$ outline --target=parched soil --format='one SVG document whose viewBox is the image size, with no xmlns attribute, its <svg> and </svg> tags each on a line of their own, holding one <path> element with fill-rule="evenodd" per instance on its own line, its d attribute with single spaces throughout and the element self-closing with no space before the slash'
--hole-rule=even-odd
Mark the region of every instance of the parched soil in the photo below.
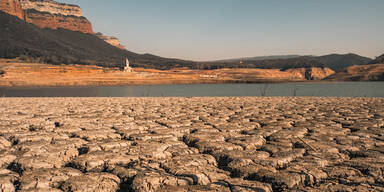
<svg viewBox="0 0 384 192">
<path fill-rule="evenodd" d="M 279 191 L 384 191 L 384 98 L 297 98 L 279 97 L 271 98 L 245 97 L 243 98 L 0 98 L 0 191 L 8 192 L 17 191 L 71 192 L 96 191 L 111 192 L 120 191 L 212 191 L 237 192 L 258 191 L 262 192 Z"/>
</svg>

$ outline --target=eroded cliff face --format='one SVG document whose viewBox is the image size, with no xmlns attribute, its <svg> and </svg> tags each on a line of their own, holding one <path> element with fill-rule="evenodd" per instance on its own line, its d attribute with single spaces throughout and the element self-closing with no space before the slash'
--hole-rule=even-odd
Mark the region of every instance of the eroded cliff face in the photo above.
<svg viewBox="0 0 384 192">
<path fill-rule="evenodd" d="M 98 33 L 94 34 L 98 37 L 108 43 L 112 45 L 121 49 L 126 49 L 122 44 L 121 46 L 119 39 L 115 37 L 111 36 L 107 36 L 99 32 Z"/>
<path fill-rule="evenodd" d="M 92 25 L 86 18 L 82 16 L 82 12 L 80 7 L 76 5 L 72 5 L 60 3 L 50 0 L 0 0 L 0 10 L 12 15 L 19 17 L 27 22 L 32 23 L 42 28 L 48 28 L 55 29 L 62 28 L 75 31 L 79 31 L 85 33 L 89 33 L 93 34 Z"/>
<path fill-rule="evenodd" d="M 82 11 L 80 7 L 76 5 L 72 5 L 60 3 L 50 0 L 20 0 L 22 7 L 24 10 L 28 10 L 33 9 L 40 12 L 46 12 L 52 14 L 68 16 L 71 16 L 82 17 Z"/>
<path fill-rule="evenodd" d="M 13 15 L 19 17 L 20 19 L 24 19 L 24 12 L 22 8 L 21 4 L 19 0 L 0 0 L 0 10 L 5 12 L 11 15 Z"/>
<path fill-rule="evenodd" d="M 294 77 L 298 77 L 299 79 L 308 80 L 321 80 L 335 73 L 336 72 L 331 69 L 326 67 L 324 68 L 313 67 L 311 68 L 305 68 L 289 69 L 285 71 L 290 72 L 290 76 Z"/>
<path fill-rule="evenodd" d="M 93 34 L 92 26 L 90 22 L 84 17 L 71 16 L 61 15 L 57 15 L 51 14 L 47 12 L 41 12 L 31 9 L 25 11 L 26 18 L 25 20 L 30 23 L 37 25 L 42 28 L 47 28 L 56 29 L 61 28 L 70 30 L 75 31 L 80 31 L 80 32 Z"/>
<path fill-rule="evenodd" d="M 336 72 L 331 69 L 326 67 L 327 68 L 317 68 L 313 67 L 306 70 L 305 76 L 307 80 L 320 80 L 325 78 L 335 73 Z"/>
</svg>

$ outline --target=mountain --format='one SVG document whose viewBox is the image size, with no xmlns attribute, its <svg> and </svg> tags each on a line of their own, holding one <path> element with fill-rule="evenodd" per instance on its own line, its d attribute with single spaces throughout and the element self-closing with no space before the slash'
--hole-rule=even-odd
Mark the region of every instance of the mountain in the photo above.
<svg viewBox="0 0 384 192">
<path fill-rule="evenodd" d="M 214 62 L 236 62 L 253 61 L 268 60 L 283 59 L 287 59 L 300 57 L 300 55 L 274 55 L 270 56 L 263 56 L 251 57 L 237 58 L 221 60 L 217 60 Z"/>
<path fill-rule="evenodd" d="M 233 59 L 209 62 L 205 64 L 213 68 L 229 67 L 250 68 L 258 68 L 271 69 L 275 68 L 280 69 L 296 68 L 307 67 L 327 67 L 335 71 L 340 71 L 347 67 L 355 65 L 365 65 L 371 63 L 372 59 L 354 54 L 329 54 L 331 55 L 317 56 L 302 56 L 294 55 L 276 56 L 254 57 L 238 59 Z"/>
<path fill-rule="evenodd" d="M 199 68 L 206 69 L 230 68 L 251 68 L 272 69 L 279 69 L 284 70 L 294 68 L 303 68 L 320 67 L 324 67 L 324 64 L 321 63 L 313 60 L 308 57 L 296 57 L 298 58 L 279 59 L 275 59 L 257 60 L 237 62 L 225 61 L 202 62 L 199 63 Z"/>
<path fill-rule="evenodd" d="M 324 64 L 324 66 L 328 67 L 335 71 L 340 71 L 350 66 L 357 65 L 364 65 L 369 64 L 372 60 L 372 59 L 355 54 L 333 54 L 321 56 L 315 57 L 317 56 L 312 56 L 311 59 L 313 59 L 313 60 Z"/>
<path fill-rule="evenodd" d="M 162 69 L 169 69 L 173 67 L 192 67 L 196 65 L 196 62 L 173 59 L 169 59 L 147 54 L 138 54 L 115 47 L 111 45 L 94 35 L 60 28 L 55 30 L 47 28 L 43 29 L 33 24 L 28 23 L 15 16 L 12 16 L 4 12 L 0 11 L 0 58 L 14 58 L 19 57 L 26 60 L 43 63 L 62 64 L 90 64 L 108 67 L 123 67 L 125 59 L 128 57 L 133 67 L 140 67 Z"/>
</svg>

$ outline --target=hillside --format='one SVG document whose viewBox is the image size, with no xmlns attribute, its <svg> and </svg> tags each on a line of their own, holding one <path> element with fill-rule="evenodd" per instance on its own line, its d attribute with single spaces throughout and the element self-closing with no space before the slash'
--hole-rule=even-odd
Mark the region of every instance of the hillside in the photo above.
<svg viewBox="0 0 384 192">
<path fill-rule="evenodd" d="M 375 64 L 384 63 L 384 54 L 382 54 L 382 55 L 378 57 L 372 61 L 370 62 L 373 64 Z"/>
<path fill-rule="evenodd" d="M 355 65 L 365 65 L 372 61 L 372 59 L 355 54 L 329 54 L 331 55 L 327 55 L 315 57 L 311 57 L 312 60 L 322 63 L 327 67 L 331 68 L 335 71 L 340 71 L 346 68 L 347 67 Z"/>
<path fill-rule="evenodd" d="M 311 58 L 305 57 L 296 57 L 298 58 L 278 59 L 255 60 L 251 61 L 233 62 L 228 61 L 226 62 L 220 62 L 215 61 L 211 62 L 199 63 L 202 68 L 207 69 L 230 68 L 250 68 L 273 69 L 279 69 L 284 70 L 292 68 L 301 68 L 320 67 L 324 67 L 325 65 L 319 62 L 309 59 Z"/>
<path fill-rule="evenodd" d="M 229 67 L 252 68 L 263 68 L 267 69 L 276 68 L 283 70 L 289 68 L 314 67 L 328 67 L 335 71 L 340 71 L 347 67 L 355 65 L 365 65 L 372 61 L 372 59 L 364 57 L 354 54 L 329 54 L 331 55 L 317 56 L 300 56 L 296 55 L 276 56 L 254 57 L 245 58 L 241 59 L 233 59 L 209 62 L 205 65 L 211 66 L 213 68 L 220 68 L 223 66 Z"/>
<path fill-rule="evenodd" d="M 0 58 L 13 58 L 20 57 L 25 60 L 35 62 L 57 64 L 89 64 L 108 67 L 118 67 L 124 65 L 125 58 L 129 58 L 133 67 L 140 67 L 162 69 L 168 69 L 175 66 L 180 66 L 191 67 L 195 65 L 195 62 L 173 59 L 169 59 L 147 54 L 138 54 L 117 48 L 109 44 L 92 34 L 85 34 L 80 32 L 63 29 L 42 29 L 32 24 L 27 23 L 20 19 L 0 11 L 0 22 L 2 26 L 0 29 Z"/>
<path fill-rule="evenodd" d="M 334 74 L 326 78 L 327 80 L 342 81 L 384 81 L 384 64 L 373 64 L 369 65 L 358 65 L 349 67 L 342 71 Z"/>
<path fill-rule="evenodd" d="M 241 62 L 248 61 L 253 61 L 268 60 L 285 59 L 287 59 L 301 57 L 300 55 L 272 55 L 270 56 L 263 56 L 251 57 L 237 58 L 221 60 L 217 60 L 214 62 L 238 62 L 243 61 Z"/>
</svg>

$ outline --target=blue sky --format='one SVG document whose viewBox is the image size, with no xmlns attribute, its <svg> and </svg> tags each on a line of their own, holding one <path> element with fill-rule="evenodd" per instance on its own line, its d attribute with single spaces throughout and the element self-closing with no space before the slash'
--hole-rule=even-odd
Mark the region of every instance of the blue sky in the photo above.
<svg viewBox="0 0 384 192">
<path fill-rule="evenodd" d="M 384 0 L 107 0 L 57 0 L 61 2 L 79 5 L 83 10 L 84 15 L 92 22 L 94 31 L 118 37 L 128 50 L 140 53 L 149 53 L 161 56 L 195 60 L 210 60 L 254 56 L 295 54 L 306 55 L 320 55 L 332 53 L 356 53 L 364 56 L 373 57 L 384 54 Z"/>
</svg>

